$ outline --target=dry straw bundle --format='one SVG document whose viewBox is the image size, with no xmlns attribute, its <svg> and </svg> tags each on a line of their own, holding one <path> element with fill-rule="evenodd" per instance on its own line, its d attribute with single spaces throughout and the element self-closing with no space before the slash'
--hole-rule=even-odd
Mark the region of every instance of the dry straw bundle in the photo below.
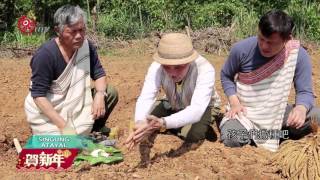
<svg viewBox="0 0 320 180">
<path fill-rule="evenodd" d="M 317 120 L 315 117 L 311 117 L 312 135 L 297 141 L 289 140 L 286 141 L 281 144 L 280 149 L 271 160 L 272 164 L 280 167 L 282 175 L 290 179 L 295 179 L 299 180 L 301 179 L 316 180 L 320 180 L 320 133 L 318 133 L 318 129 Z"/>
</svg>

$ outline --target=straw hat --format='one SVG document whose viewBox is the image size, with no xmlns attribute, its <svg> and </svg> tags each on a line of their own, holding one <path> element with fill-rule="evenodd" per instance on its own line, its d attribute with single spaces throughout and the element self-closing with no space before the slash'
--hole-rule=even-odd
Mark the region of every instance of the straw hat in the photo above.
<svg viewBox="0 0 320 180">
<path fill-rule="evenodd" d="M 158 46 L 157 51 L 153 56 L 153 59 L 161 64 L 166 65 L 177 65 L 186 64 L 191 62 L 195 60 L 200 55 L 193 48 L 192 42 L 190 38 L 187 35 L 179 33 L 170 33 L 163 36 L 162 37 L 160 41 Z"/>
</svg>

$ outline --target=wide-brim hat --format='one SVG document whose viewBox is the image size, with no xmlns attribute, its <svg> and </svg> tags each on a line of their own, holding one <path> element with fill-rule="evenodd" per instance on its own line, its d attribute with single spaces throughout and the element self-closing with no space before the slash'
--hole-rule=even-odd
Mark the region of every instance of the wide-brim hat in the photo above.
<svg viewBox="0 0 320 180">
<path fill-rule="evenodd" d="M 186 64 L 191 62 L 198 58 L 199 54 L 198 53 L 193 47 L 191 39 L 185 34 L 179 33 L 170 33 L 162 36 L 158 45 L 157 52 L 153 55 L 153 59 L 163 65 L 177 65 Z"/>
</svg>

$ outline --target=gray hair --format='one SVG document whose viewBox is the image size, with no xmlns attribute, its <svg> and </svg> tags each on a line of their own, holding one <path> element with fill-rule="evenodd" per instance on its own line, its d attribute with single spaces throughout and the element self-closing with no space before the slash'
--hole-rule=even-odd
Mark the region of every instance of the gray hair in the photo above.
<svg viewBox="0 0 320 180">
<path fill-rule="evenodd" d="M 54 15 L 54 26 L 58 27 L 59 32 L 61 32 L 64 30 L 64 26 L 67 25 L 72 25 L 76 23 L 77 23 L 82 17 L 85 25 L 86 26 L 87 21 L 85 13 L 79 6 L 65 5 L 64 5 L 57 10 Z"/>
</svg>

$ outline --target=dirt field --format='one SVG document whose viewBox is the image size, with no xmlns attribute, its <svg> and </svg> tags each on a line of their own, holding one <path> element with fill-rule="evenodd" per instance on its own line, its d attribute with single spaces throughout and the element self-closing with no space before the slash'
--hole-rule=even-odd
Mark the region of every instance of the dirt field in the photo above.
<svg viewBox="0 0 320 180">
<path fill-rule="evenodd" d="M 187 152 L 178 157 L 171 158 L 164 155 L 172 149 L 175 150 L 182 144 L 181 140 L 173 136 L 167 135 L 161 135 L 156 139 L 156 143 L 152 151 L 153 162 L 151 166 L 145 169 L 139 169 L 134 167 L 139 163 L 139 157 L 137 149 L 130 152 L 124 151 L 125 155 L 125 160 L 121 163 L 114 165 L 104 165 L 88 168 L 71 169 L 66 172 L 54 172 L 50 173 L 38 172 L 16 172 L 17 155 L 12 144 L 12 138 L 17 136 L 23 145 L 26 140 L 31 134 L 29 127 L 25 119 L 25 115 L 23 107 L 24 99 L 28 92 L 28 88 L 30 76 L 30 71 L 29 64 L 30 58 L 24 58 L 22 59 L 0 59 L 0 141 L 0 179 L 87 179 L 197 179 L 281 179 L 276 169 L 266 165 L 272 153 L 264 150 L 248 146 L 241 148 L 230 149 L 225 147 L 217 141 L 213 142 L 205 141 L 198 149 Z M 120 98 L 119 102 L 109 120 L 109 126 L 117 126 L 125 128 L 125 135 L 119 138 L 121 143 L 128 134 L 127 129 L 129 122 L 133 117 L 135 102 L 143 83 L 145 73 L 151 61 L 151 54 L 137 51 L 130 49 L 128 50 L 120 51 L 101 57 L 103 65 L 107 71 L 109 83 L 113 84 L 119 91 Z M 217 87 L 221 97 L 222 95 L 219 73 L 222 65 L 226 56 L 205 55 L 216 68 Z M 312 55 L 314 80 L 316 94 L 320 95 L 319 79 L 320 77 L 319 66 L 320 53 Z M 319 105 L 319 97 L 315 100 Z M 119 143 L 120 148 L 124 147 Z M 224 103 L 226 102 L 223 96 Z"/>
</svg>

